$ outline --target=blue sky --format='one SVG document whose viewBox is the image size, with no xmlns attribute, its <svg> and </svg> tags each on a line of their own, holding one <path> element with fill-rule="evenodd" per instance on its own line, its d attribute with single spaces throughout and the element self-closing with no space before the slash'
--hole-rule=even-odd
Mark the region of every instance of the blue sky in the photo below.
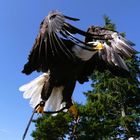
<svg viewBox="0 0 140 140">
<path fill-rule="evenodd" d="M 27 57 L 32 46 L 35 38 L 38 32 L 39 25 L 43 18 L 47 15 L 50 10 L 57 9 L 69 16 L 80 18 L 80 22 L 74 23 L 74 25 L 86 30 L 88 26 L 93 25 L 103 25 L 103 15 L 108 15 L 117 26 L 117 30 L 120 32 L 126 32 L 127 38 L 131 40 L 136 44 L 135 48 L 140 52 L 140 40 L 139 42 L 140 32 L 139 26 L 140 24 L 140 18 L 139 9 L 140 1 L 129 0 L 119 0 L 115 1 L 111 0 L 75 0 L 23 0 L 0 0 L 0 66 L 0 96 L 1 94 L 0 103 L 0 139 L 5 140 L 20 140 L 30 115 L 31 115 L 32 110 L 27 101 L 22 98 L 22 94 L 18 90 L 19 86 L 29 81 L 37 76 L 39 74 L 35 73 L 29 76 L 24 75 L 21 73 L 24 63 L 26 63 Z M 87 83 L 81 86 L 78 84 L 75 90 L 74 95 L 74 99 L 79 102 L 84 102 L 84 97 L 81 93 L 89 89 L 91 84 Z M 32 137 L 29 136 L 31 132 L 34 127 L 32 125 L 26 139 L 28 140 L 32 140 Z"/>
</svg>

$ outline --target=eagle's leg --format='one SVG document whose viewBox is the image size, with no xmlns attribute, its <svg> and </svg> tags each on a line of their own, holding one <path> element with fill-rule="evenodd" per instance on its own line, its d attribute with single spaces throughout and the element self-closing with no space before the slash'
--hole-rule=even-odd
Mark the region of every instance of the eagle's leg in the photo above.
<svg viewBox="0 0 140 140">
<path fill-rule="evenodd" d="M 44 110 L 45 102 L 47 101 L 51 94 L 53 87 L 53 85 L 50 78 L 49 80 L 44 83 L 43 88 L 41 94 L 42 101 L 41 101 L 36 109 L 36 112 L 39 113 L 43 114 Z"/>
<path fill-rule="evenodd" d="M 78 116 L 78 111 L 76 107 L 72 102 L 72 98 L 71 100 L 72 96 L 72 94 L 74 90 L 76 82 L 74 79 L 73 81 L 69 81 L 65 86 L 63 92 L 63 102 L 66 102 L 66 107 L 67 107 L 70 114 L 75 118 L 79 117 Z"/>
</svg>

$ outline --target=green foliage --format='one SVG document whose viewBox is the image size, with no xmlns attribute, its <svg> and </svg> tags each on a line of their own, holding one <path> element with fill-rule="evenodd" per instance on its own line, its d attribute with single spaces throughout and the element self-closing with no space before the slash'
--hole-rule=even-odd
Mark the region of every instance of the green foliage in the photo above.
<svg viewBox="0 0 140 140">
<path fill-rule="evenodd" d="M 111 21 L 108 16 L 105 15 L 103 16 L 105 24 L 105 28 L 111 30 L 116 30 L 116 25 L 113 23 Z"/>
<path fill-rule="evenodd" d="M 107 69 L 104 73 L 97 72 L 99 71 L 94 71 L 93 75 L 91 76 L 92 82 L 91 86 L 93 90 L 83 93 L 87 97 L 87 101 L 85 105 L 76 105 L 79 111 L 80 117 L 78 125 L 77 125 L 75 134 L 73 139 L 78 140 L 123 140 L 132 137 L 136 138 L 140 137 L 140 81 L 139 83 L 140 75 L 140 57 L 134 56 L 133 58 L 126 61 L 127 64 L 130 70 L 130 78 L 123 78 L 112 75 Z M 56 116 L 52 116 L 48 115 L 38 119 L 34 121 L 36 126 L 36 130 L 31 134 L 35 140 L 62 140 L 66 138 L 71 139 L 71 136 L 73 127 L 72 123 L 73 121 L 71 117 L 70 117 L 68 113 L 61 113 Z M 110 30 L 115 30 L 115 26 L 107 16 L 104 16 L 105 24 L 105 28 L 112 29 Z"/>
<path fill-rule="evenodd" d="M 71 122 L 72 120 L 72 118 L 66 113 L 58 113 L 60 114 L 55 116 L 47 115 L 43 115 L 43 117 L 37 118 L 39 119 L 32 121 L 35 123 L 36 131 L 33 132 L 32 135 L 34 138 L 34 140 L 61 140 L 65 138 L 67 134 L 71 133 L 69 132 L 70 128 L 70 124 L 67 122 Z"/>
<path fill-rule="evenodd" d="M 127 139 L 132 136 L 135 137 L 140 137 L 140 89 L 139 76 L 140 72 L 139 65 L 140 67 L 140 62 L 138 57 L 135 57 L 127 62 L 130 69 L 130 73 L 131 77 L 126 79 L 127 78 L 121 78 L 113 75 L 108 71 L 103 72 L 105 73 L 99 73 L 97 70 L 92 76 L 92 84 L 93 90 L 85 93 L 87 97 L 87 104 L 90 104 L 90 107 L 93 108 L 94 112 L 93 118 L 95 118 L 94 122 L 95 122 L 101 126 L 96 126 L 94 132 L 96 132 L 96 136 L 99 132 L 99 134 L 96 139 L 122 139 Z M 102 129 L 97 132 L 95 131 L 99 128 L 98 127 Z"/>
</svg>

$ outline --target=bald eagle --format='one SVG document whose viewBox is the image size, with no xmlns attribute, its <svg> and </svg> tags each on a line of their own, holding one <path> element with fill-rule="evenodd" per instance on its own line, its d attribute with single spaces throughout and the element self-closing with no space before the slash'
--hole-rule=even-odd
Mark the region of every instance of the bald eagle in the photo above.
<svg viewBox="0 0 140 140">
<path fill-rule="evenodd" d="M 33 108 L 41 102 L 43 105 L 43 110 L 59 110 L 64 106 L 69 109 L 73 104 L 72 98 L 72 94 L 75 87 L 77 81 L 82 84 L 88 80 L 89 76 L 93 73 L 95 69 L 101 71 L 101 72 L 107 69 L 115 75 L 124 77 L 128 76 L 129 72 L 128 68 L 123 59 L 124 58 L 130 58 L 136 51 L 131 47 L 135 44 L 123 38 L 118 32 L 105 29 L 105 28 L 94 26 L 89 27 L 87 31 L 83 31 L 68 23 L 69 20 L 75 21 L 79 20 L 78 19 L 66 16 L 58 11 L 51 11 L 45 19 L 41 22 L 40 27 L 39 33 L 36 39 L 28 58 L 28 62 L 25 64 L 22 72 L 28 75 L 35 71 L 44 73 L 29 83 L 24 85 L 20 87 L 20 91 L 24 92 L 23 96 L 28 99 L 31 98 L 30 103 Z M 76 35 L 77 34 L 85 37 L 85 41 L 80 40 Z"/>
</svg>

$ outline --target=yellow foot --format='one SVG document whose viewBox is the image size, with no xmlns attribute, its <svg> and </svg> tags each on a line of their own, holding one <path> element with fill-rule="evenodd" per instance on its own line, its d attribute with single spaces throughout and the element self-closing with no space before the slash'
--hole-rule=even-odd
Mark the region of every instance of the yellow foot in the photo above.
<svg viewBox="0 0 140 140">
<path fill-rule="evenodd" d="M 45 101 L 42 101 L 36 106 L 35 111 L 36 109 L 36 113 L 39 113 L 43 114 L 44 112 Z"/>
<path fill-rule="evenodd" d="M 36 113 L 40 113 L 43 114 L 44 112 L 44 106 L 40 106 L 40 104 L 36 109 Z"/>
<path fill-rule="evenodd" d="M 78 118 L 78 111 L 76 107 L 74 106 L 76 105 L 72 105 L 68 110 L 71 115 L 75 118 Z"/>
</svg>

